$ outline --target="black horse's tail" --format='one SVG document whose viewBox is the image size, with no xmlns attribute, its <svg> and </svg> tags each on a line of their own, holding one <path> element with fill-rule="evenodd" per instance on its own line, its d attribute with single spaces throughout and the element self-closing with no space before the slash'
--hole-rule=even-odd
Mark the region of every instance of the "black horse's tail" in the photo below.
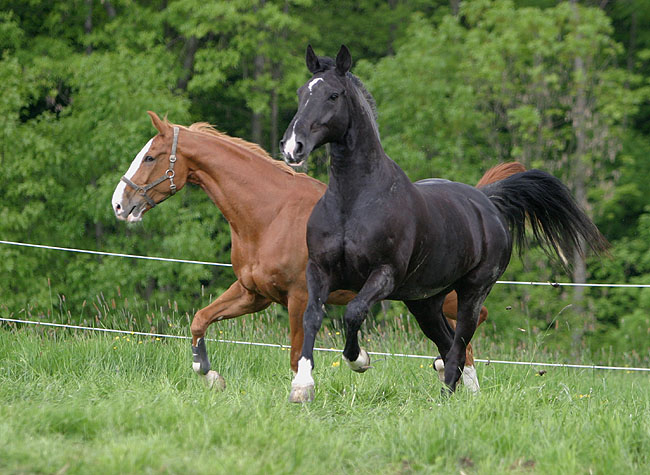
<svg viewBox="0 0 650 475">
<path fill-rule="evenodd" d="M 508 222 L 512 235 L 521 252 L 527 243 L 525 236 L 525 223 L 529 222 L 534 238 L 538 241 L 549 256 L 557 255 L 567 269 L 567 258 L 571 258 L 576 251 L 584 256 L 587 247 L 598 253 L 605 252 L 609 244 L 594 224 L 575 202 L 568 189 L 560 180 L 545 172 L 534 169 L 512 175 L 505 179 L 480 188 L 489 198 Z"/>
</svg>

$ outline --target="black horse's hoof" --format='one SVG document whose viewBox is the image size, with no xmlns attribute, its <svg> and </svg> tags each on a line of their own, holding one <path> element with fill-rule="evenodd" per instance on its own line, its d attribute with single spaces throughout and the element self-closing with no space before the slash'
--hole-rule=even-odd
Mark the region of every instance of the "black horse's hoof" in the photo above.
<svg viewBox="0 0 650 475">
<path fill-rule="evenodd" d="M 370 363 L 370 357 L 366 350 L 360 349 L 359 355 L 355 361 L 349 361 L 344 355 L 343 358 L 347 363 L 352 370 L 356 372 L 362 373 L 366 371 L 371 368 Z"/>
</svg>

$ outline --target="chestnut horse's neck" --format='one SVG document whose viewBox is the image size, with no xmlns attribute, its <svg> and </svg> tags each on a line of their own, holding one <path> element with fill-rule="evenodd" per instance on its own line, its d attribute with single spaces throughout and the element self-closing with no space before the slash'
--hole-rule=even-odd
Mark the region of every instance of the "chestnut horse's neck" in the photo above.
<svg viewBox="0 0 650 475">
<path fill-rule="evenodd" d="M 199 185 L 208 195 L 229 222 L 234 233 L 240 236 L 255 235 L 264 232 L 264 228 L 272 221 L 285 202 L 290 199 L 288 195 L 297 174 L 281 162 L 274 161 L 259 147 L 239 139 L 235 139 L 224 134 L 215 134 L 193 131 L 189 128 L 178 146 L 188 159 L 188 181 Z"/>
</svg>

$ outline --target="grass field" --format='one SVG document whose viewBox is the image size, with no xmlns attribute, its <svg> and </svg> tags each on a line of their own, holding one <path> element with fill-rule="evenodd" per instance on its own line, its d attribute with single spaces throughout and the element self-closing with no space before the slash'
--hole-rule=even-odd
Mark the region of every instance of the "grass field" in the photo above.
<svg viewBox="0 0 650 475">
<path fill-rule="evenodd" d="M 551 369 L 539 376 L 537 368 L 479 364 L 477 368 L 483 391 L 475 398 L 461 388 L 453 397 L 444 400 L 430 361 L 392 357 L 374 359 L 374 369 L 364 374 L 351 373 L 337 353 L 316 353 L 316 401 L 307 405 L 292 405 L 287 402 L 291 379 L 287 350 L 212 343 L 207 346 L 213 365 L 228 381 L 225 392 L 210 391 L 193 372 L 188 341 L 51 330 L 38 327 L 13 328 L 0 326 L 0 473 L 324 473 L 568 473 L 650 473 L 650 376 L 645 373 L 566 369 Z M 363 337 L 367 349 L 433 353 L 433 347 L 416 332 L 379 334 L 370 330 Z M 211 336 L 273 341 L 286 336 L 286 330 L 263 319 L 257 326 L 250 319 L 211 328 Z M 529 348 L 525 355 L 485 344 L 480 357 L 520 359 L 548 356 Z M 325 329 L 318 345 L 342 347 L 334 329 Z M 186 327 L 168 330 L 188 335 Z"/>
</svg>

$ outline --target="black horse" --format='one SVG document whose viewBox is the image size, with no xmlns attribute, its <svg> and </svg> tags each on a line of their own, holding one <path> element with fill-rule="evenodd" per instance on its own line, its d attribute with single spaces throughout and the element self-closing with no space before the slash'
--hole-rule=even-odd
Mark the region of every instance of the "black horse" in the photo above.
<svg viewBox="0 0 650 475">
<path fill-rule="evenodd" d="M 551 255 L 572 256 L 575 251 L 582 253 L 584 241 L 596 252 L 604 251 L 607 243 L 595 226 L 575 203 L 566 187 L 557 178 L 538 170 L 523 172 L 480 189 L 441 179 L 429 179 L 412 183 L 398 165 L 387 156 L 381 146 L 375 118 L 374 102 L 359 80 L 350 73 L 351 57 L 347 48 L 342 46 L 335 60 L 316 56 L 309 45 L 306 57 L 307 66 L 313 77 L 298 90 L 299 107 L 280 144 L 287 164 L 295 166 L 301 164 L 315 147 L 331 143 L 330 179 L 327 191 L 314 208 L 307 226 L 308 261 L 307 272 L 309 299 L 303 320 L 304 340 L 298 372 L 292 383 L 290 402 L 310 401 L 314 398 L 313 347 L 324 313 L 323 305 L 332 290 L 345 289 L 358 292 L 345 310 L 346 340 L 343 356 L 353 370 L 364 372 L 369 364 L 368 353 L 359 347 L 358 331 L 371 306 L 382 299 L 402 300 L 416 318 L 424 334 L 436 344 L 445 364 L 445 392 L 454 391 L 465 362 L 465 348 L 474 333 L 480 308 L 491 288 L 507 267 L 515 238 L 522 246 L 527 216 L 535 237 Z M 452 290 L 458 293 L 457 327 L 454 335 L 442 313 L 443 297 Z"/>
</svg>

